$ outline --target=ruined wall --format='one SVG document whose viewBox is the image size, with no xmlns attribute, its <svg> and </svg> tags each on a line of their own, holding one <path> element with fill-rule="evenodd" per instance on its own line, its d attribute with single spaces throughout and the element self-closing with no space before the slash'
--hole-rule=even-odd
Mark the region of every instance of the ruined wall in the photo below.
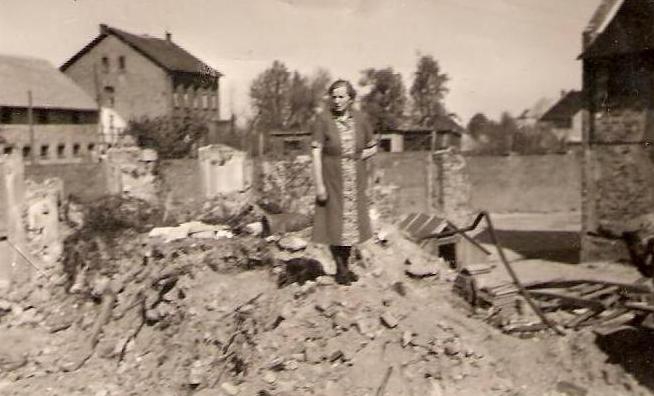
<svg viewBox="0 0 654 396">
<path fill-rule="evenodd" d="M 251 186 L 252 182 L 252 174 L 253 170 L 251 161 L 247 156 L 246 152 L 238 150 L 226 145 L 215 144 L 202 147 L 198 150 L 199 171 L 201 180 L 202 191 L 204 198 L 210 198 L 219 194 L 243 191 Z"/>
<path fill-rule="evenodd" d="M 526 213 L 537 212 L 541 213 L 581 211 L 581 158 L 579 154 L 570 153 L 563 155 L 497 156 L 466 156 L 468 172 L 471 186 L 472 206 L 476 209 L 483 209 L 497 213 L 521 212 Z"/>
<path fill-rule="evenodd" d="M 171 199 L 175 202 L 199 202 L 203 200 L 201 178 L 199 167 L 198 159 L 175 159 L 173 160 L 164 160 L 160 162 L 159 170 L 162 180 L 165 192 L 171 194 Z"/>
<path fill-rule="evenodd" d="M 473 213 L 471 192 L 472 188 L 467 168 L 467 161 L 461 154 L 451 150 L 445 150 L 433 154 L 433 160 L 431 180 L 434 180 L 431 189 L 432 197 L 431 206 L 444 217 L 460 226 L 464 226 L 470 223 L 470 218 Z"/>
<path fill-rule="evenodd" d="M 39 183 L 50 178 L 58 178 L 62 180 L 63 184 L 64 196 L 71 194 L 83 202 L 91 202 L 109 193 L 106 176 L 103 163 L 82 163 L 78 164 L 57 164 L 45 165 L 41 164 L 33 165 L 27 165 L 25 168 L 25 178 Z"/>
<path fill-rule="evenodd" d="M 623 243 L 611 237 L 619 236 L 629 220 L 637 216 L 651 211 L 654 207 L 654 165 L 651 159 L 651 151 L 641 143 L 646 140 L 649 119 L 647 111 L 625 110 L 613 110 L 609 112 L 600 111 L 594 114 L 589 135 L 590 141 L 585 152 L 585 160 L 582 224 L 582 260 L 611 259 L 627 258 L 627 253 Z"/>
<path fill-rule="evenodd" d="M 393 221 L 406 214 L 414 212 L 440 212 L 446 217 L 456 221 L 470 213 L 470 189 L 464 157 L 453 153 L 442 155 L 440 162 L 430 165 L 430 152 L 406 152 L 404 153 L 378 153 L 369 164 L 370 168 L 369 195 L 374 208 L 385 221 Z M 260 184 L 263 196 L 279 204 L 286 210 L 308 214 L 313 213 L 314 199 L 314 189 L 310 156 L 299 156 L 293 159 L 264 161 L 260 167 Z M 443 172 L 438 172 L 438 166 L 442 167 Z"/>
</svg>

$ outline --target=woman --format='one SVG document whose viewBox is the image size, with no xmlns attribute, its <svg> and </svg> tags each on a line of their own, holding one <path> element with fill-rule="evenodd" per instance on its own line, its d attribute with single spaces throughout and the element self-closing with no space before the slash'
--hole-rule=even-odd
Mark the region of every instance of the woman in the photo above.
<svg viewBox="0 0 654 396">
<path fill-rule="evenodd" d="M 364 116 L 352 108 L 357 93 L 348 81 L 339 80 L 330 85 L 328 92 L 332 110 L 319 115 L 313 125 L 312 136 L 312 153 L 316 199 L 312 241 L 329 245 L 335 260 L 337 270 L 335 278 L 337 283 L 347 285 L 358 280 L 358 276 L 348 268 L 351 247 L 372 237 L 366 194 L 367 174 L 365 161 L 376 152 L 376 141 L 371 127 Z"/>
</svg>

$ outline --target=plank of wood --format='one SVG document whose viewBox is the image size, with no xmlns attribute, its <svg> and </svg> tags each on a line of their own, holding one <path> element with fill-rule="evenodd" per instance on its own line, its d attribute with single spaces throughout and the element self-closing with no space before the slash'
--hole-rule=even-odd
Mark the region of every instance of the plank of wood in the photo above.
<svg viewBox="0 0 654 396">
<path fill-rule="evenodd" d="M 530 290 L 529 293 L 532 297 L 537 298 L 554 298 L 559 299 L 562 303 L 577 307 L 586 308 L 590 308 L 596 310 L 603 310 L 604 307 L 600 301 L 590 300 L 575 296 L 556 292 L 552 291 Z"/>
</svg>

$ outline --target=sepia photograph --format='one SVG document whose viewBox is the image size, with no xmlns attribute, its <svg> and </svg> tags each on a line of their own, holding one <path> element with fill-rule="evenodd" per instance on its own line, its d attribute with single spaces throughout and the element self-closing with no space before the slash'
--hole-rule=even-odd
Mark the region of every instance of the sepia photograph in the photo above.
<svg viewBox="0 0 654 396">
<path fill-rule="evenodd" d="M 654 395 L 654 0 L 0 0 L 0 396 L 587 396 Z"/>
</svg>

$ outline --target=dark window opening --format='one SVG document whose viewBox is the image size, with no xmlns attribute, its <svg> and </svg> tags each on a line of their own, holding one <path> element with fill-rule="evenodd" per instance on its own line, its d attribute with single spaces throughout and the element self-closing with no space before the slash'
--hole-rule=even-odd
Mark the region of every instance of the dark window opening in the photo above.
<svg viewBox="0 0 654 396">
<path fill-rule="evenodd" d="M 79 157 L 80 155 L 80 149 L 81 147 L 79 143 L 75 143 L 73 146 L 73 156 L 75 157 Z"/>
<path fill-rule="evenodd" d="M 65 158 L 65 144 L 59 144 L 57 147 L 57 154 L 58 158 Z"/>
<path fill-rule="evenodd" d="M 36 112 L 36 123 L 39 124 L 48 124 L 49 119 L 48 114 L 47 112 L 43 110 L 40 110 Z"/>
<path fill-rule="evenodd" d="M 121 71 L 125 71 L 126 66 L 125 57 L 123 56 L 119 56 L 118 60 L 119 66 L 119 70 Z"/>
<path fill-rule="evenodd" d="M 3 149 L 4 154 L 8 155 L 12 154 L 13 151 L 13 147 L 11 146 L 8 146 L 4 147 L 4 151 Z"/>
<path fill-rule="evenodd" d="M 102 61 L 102 72 L 104 73 L 108 73 L 110 70 L 110 65 L 109 58 L 105 56 L 106 57 L 102 57 L 101 63 Z"/>
<path fill-rule="evenodd" d="M 40 157 L 44 159 L 47 159 L 49 155 L 49 146 L 47 145 L 42 145 L 40 149 Z"/>
<path fill-rule="evenodd" d="M 107 107 L 114 107 L 115 103 L 115 91 L 114 87 L 110 86 L 105 86 L 104 89 L 105 99 L 104 97 L 104 102 Z"/>
<path fill-rule="evenodd" d="M 22 154 L 23 158 L 29 158 L 31 154 L 31 147 L 29 146 L 24 146 L 22 149 Z"/>
<path fill-rule="evenodd" d="M 4 124 L 10 124 L 12 121 L 12 117 L 11 110 L 7 109 L 3 109 L 1 113 L 1 120 L 0 122 Z"/>
<path fill-rule="evenodd" d="M 381 139 L 379 146 L 380 150 L 386 152 L 390 152 L 391 150 L 391 139 Z"/>
<path fill-rule="evenodd" d="M 298 140 L 285 140 L 284 143 L 284 150 L 287 154 L 288 153 L 301 150 L 302 148 L 302 142 Z"/>
<path fill-rule="evenodd" d="M 93 152 L 95 148 L 95 145 L 93 143 L 89 143 L 87 146 L 87 151 L 89 152 Z"/>
</svg>

